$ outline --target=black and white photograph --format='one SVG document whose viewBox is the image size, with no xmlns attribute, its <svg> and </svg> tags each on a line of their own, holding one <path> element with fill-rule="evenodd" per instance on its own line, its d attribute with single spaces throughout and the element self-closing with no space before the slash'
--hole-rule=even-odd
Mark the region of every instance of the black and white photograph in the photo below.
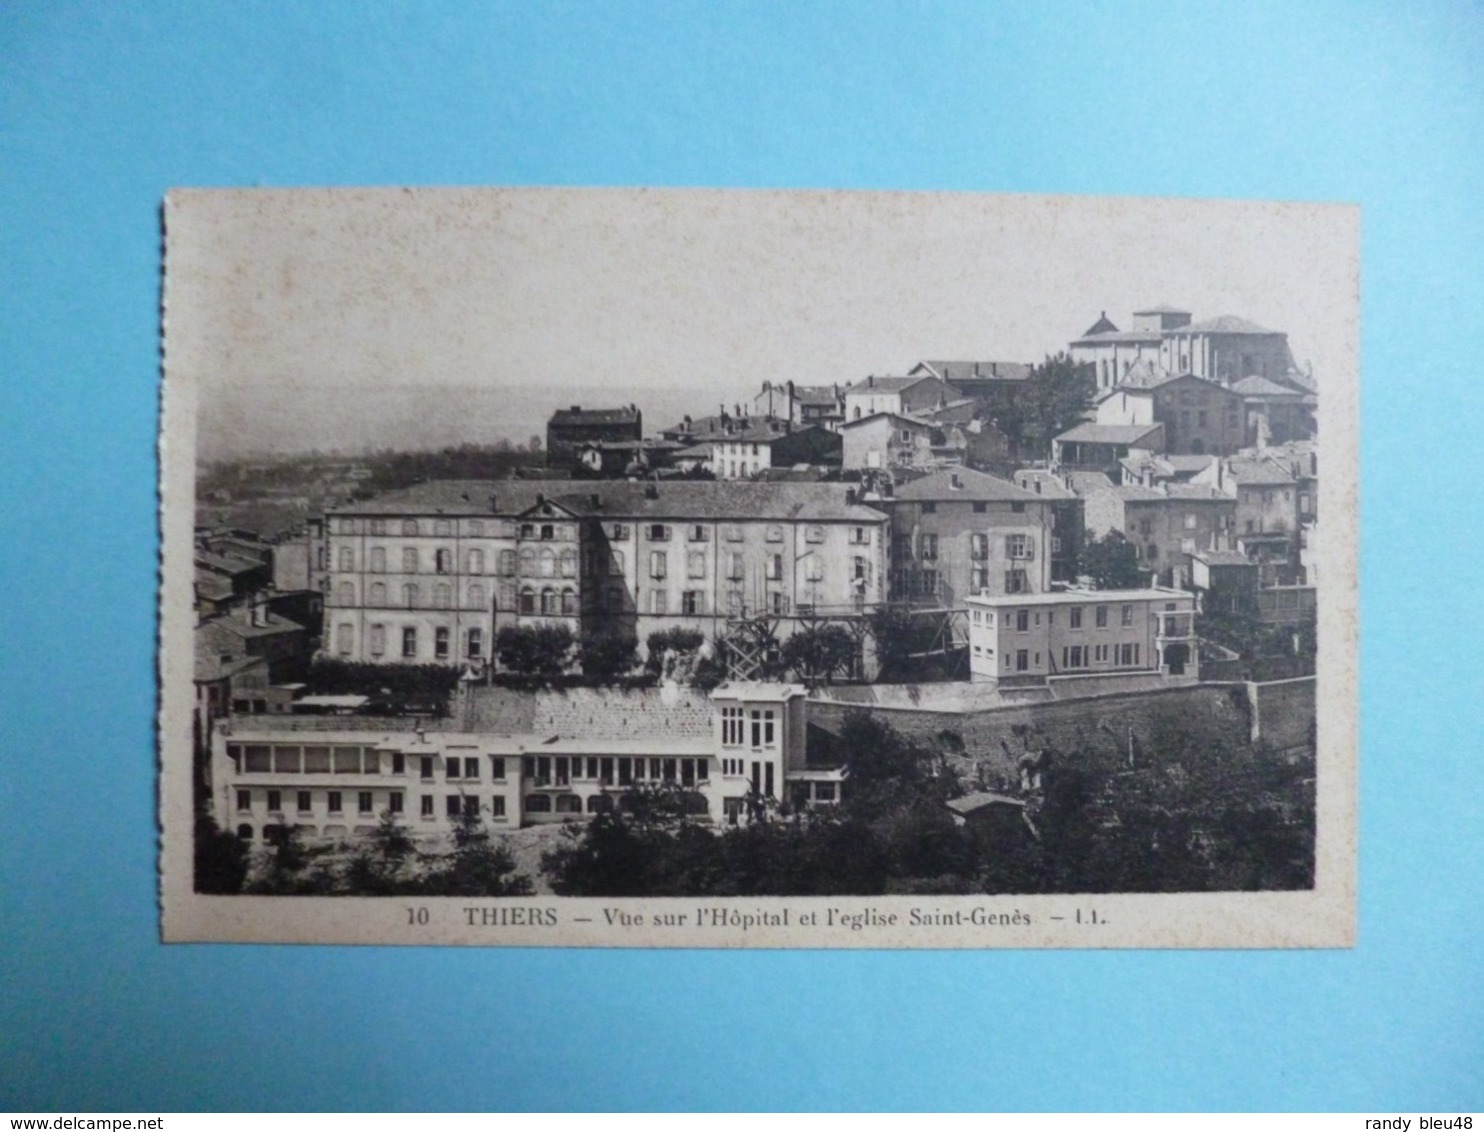
<svg viewBox="0 0 1484 1132">
<path fill-rule="evenodd" d="M 165 203 L 160 742 L 164 926 L 166 940 L 710 947 L 1349 947 L 1354 929 L 1356 453 L 1359 212 L 1349 205 L 941 194 L 625 189 L 175 191 Z"/>
</svg>

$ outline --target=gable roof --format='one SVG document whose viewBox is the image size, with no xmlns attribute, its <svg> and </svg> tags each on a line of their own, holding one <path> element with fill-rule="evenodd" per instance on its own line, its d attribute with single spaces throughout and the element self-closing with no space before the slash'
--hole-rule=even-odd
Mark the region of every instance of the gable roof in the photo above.
<svg viewBox="0 0 1484 1132">
<path fill-rule="evenodd" d="M 853 384 L 842 391 L 842 396 L 859 395 L 869 395 L 879 393 L 900 393 L 925 381 L 941 381 L 941 379 L 931 374 L 910 376 L 873 376 Z"/>
<path fill-rule="evenodd" d="M 1022 469 L 1015 473 L 1019 486 L 1041 499 L 1066 500 L 1077 498 L 1076 494 L 1066 486 L 1062 479 L 1056 474 L 1044 469 Z M 1040 490 L 1027 486 L 1031 483 L 1041 484 Z"/>
<path fill-rule="evenodd" d="M 971 361 L 930 360 L 919 362 L 913 370 L 926 369 L 934 376 L 951 383 L 967 381 L 1024 381 L 1030 377 L 1034 368 L 1030 363 L 999 361 Z"/>
<path fill-rule="evenodd" d="M 1295 482 L 1295 478 L 1289 470 L 1275 460 L 1268 458 L 1254 458 L 1232 457 L 1227 464 L 1229 475 L 1240 484 L 1251 485 L 1287 485 Z"/>
<path fill-rule="evenodd" d="M 1037 502 L 1043 498 L 1008 481 L 968 468 L 957 468 L 934 472 L 898 486 L 894 498 L 900 501 L 946 501 L 951 500 L 1009 502 Z M 953 484 L 955 477 L 962 486 L 955 488 Z"/>
<path fill-rule="evenodd" d="M 1068 485 L 1073 492 L 1080 497 L 1096 491 L 1100 491 L 1113 486 L 1112 480 L 1103 472 L 1093 471 L 1065 471 L 1063 475 Z"/>
<path fill-rule="evenodd" d="M 1054 438 L 1062 442 L 1095 443 L 1132 446 L 1163 429 L 1162 424 L 1142 425 L 1106 425 L 1084 422 Z"/>
<path fill-rule="evenodd" d="M 1153 331 L 1110 331 L 1084 335 L 1080 338 L 1073 340 L 1072 345 L 1092 345 L 1123 342 L 1136 343 L 1157 344 L 1162 341 L 1161 331 Z"/>
<path fill-rule="evenodd" d="M 847 429 L 855 427 L 884 418 L 896 421 L 905 422 L 925 431 L 933 430 L 933 425 L 919 417 L 882 410 L 865 416 L 843 422 L 838 426 L 842 429 Z"/>
<path fill-rule="evenodd" d="M 1097 321 L 1083 333 L 1084 338 L 1106 333 L 1118 333 L 1118 328 L 1107 316 L 1104 310 Z"/>
<path fill-rule="evenodd" d="M 1285 397 L 1302 400 L 1304 393 L 1300 391 L 1280 384 L 1258 375 L 1250 375 L 1232 384 L 1231 390 L 1244 397 Z"/>
</svg>

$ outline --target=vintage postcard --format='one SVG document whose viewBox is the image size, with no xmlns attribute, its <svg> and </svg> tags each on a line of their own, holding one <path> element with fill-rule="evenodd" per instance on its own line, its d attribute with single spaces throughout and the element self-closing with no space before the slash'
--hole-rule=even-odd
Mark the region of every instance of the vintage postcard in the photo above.
<svg viewBox="0 0 1484 1132">
<path fill-rule="evenodd" d="M 639 947 L 1338 947 L 1354 943 L 1359 210 L 1343 205 L 951 194 L 597 189 L 172 191 L 165 204 L 160 770 L 165 940 Z"/>
</svg>

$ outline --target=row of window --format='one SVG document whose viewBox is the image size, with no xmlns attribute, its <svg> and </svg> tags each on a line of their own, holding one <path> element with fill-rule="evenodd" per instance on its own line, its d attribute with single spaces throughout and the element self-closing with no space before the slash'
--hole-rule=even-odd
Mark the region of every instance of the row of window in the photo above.
<svg viewBox="0 0 1484 1132">
<path fill-rule="evenodd" d="M 1034 537 L 1024 534 L 1012 534 L 1004 538 L 1004 557 L 1011 560 L 1033 560 L 1035 547 Z M 926 533 L 916 536 L 916 558 L 923 561 L 936 561 L 939 557 L 939 534 Z M 969 535 L 970 559 L 981 561 L 990 559 L 990 536 L 982 532 Z M 899 561 L 910 560 L 913 556 L 913 538 L 909 535 L 898 535 L 893 538 L 893 559 Z"/>
<path fill-rule="evenodd" d="M 366 588 L 366 606 L 370 608 L 395 608 L 389 602 L 388 586 L 384 583 L 374 582 Z M 400 587 L 398 608 L 421 609 L 423 591 L 417 583 L 405 583 Z M 431 609 L 454 609 L 454 592 L 451 584 L 439 583 L 431 589 Z M 466 588 L 464 601 L 458 608 L 483 611 L 486 607 L 486 591 L 484 585 L 473 583 Z M 355 583 L 342 580 L 334 591 L 335 605 L 342 608 L 357 607 Z"/>
<path fill-rule="evenodd" d="M 920 504 L 921 513 L 926 514 L 937 513 L 937 501 L 925 501 Z M 1014 514 L 1023 514 L 1026 510 L 1026 503 L 1022 501 L 1013 501 L 1010 505 L 1010 511 Z M 982 501 L 972 501 L 972 509 L 974 513 L 988 513 L 988 502 Z"/>
<path fill-rule="evenodd" d="M 1005 615 L 1012 620 L 1016 632 L 1028 632 L 1032 624 L 1039 626 L 1042 622 L 1043 611 L 1037 610 L 1019 609 Z M 972 623 L 984 625 L 992 629 L 995 625 L 996 617 L 994 610 L 973 609 L 971 613 Z M 1072 606 L 1067 609 L 1069 626 L 1073 630 L 1083 630 L 1085 607 Z M 1094 607 L 1094 626 L 1098 629 L 1109 628 L 1110 605 L 1099 605 Z M 1120 626 L 1126 628 L 1135 625 L 1135 604 L 1122 604 L 1119 610 Z M 1055 625 L 1055 610 L 1044 610 L 1046 625 Z"/>
<path fill-rule="evenodd" d="M 578 570 L 577 550 L 570 548 L 561 551 L 524 547 L 520 551 L 505 549 L 498 552 L 498 572 L 501 576 L 558 577 L 576 577 Z M 403 547 L 400 553 L 400 574 L 415 574 L 423 572 L 424 557 L 417 547 Z M 441 548 L 434 551 L 431 563 L 433 574 L 451 574 L 455 573 L 455 558 L 451 550 Z M 487 559 L 483 549 L 469 549 L 465 556 L 465 573 L 476 576 L 485 574 Z M 367 568 L 370 573 L 389 573 L 386 547 L 371 547 L 367 556 Z M 354 572 L 356 568 L 356 553 L 352 547 L 340 547 L 336 559 L 336 568 L 341 572 Z"/>
<path fill-rule="evenodd" d="M 1086 668 L 1094 664 L 1107 664 L 1112 656 L 1115 667 L 1139 667 L 1141 647 L 1135 642 L 1115 645 L 1103 644 L 1092 646 L 1067 646 L 1062 648 L 1062 668 L 1072 670 Z M 1033 667 L 1039 669 L 1042 662 L 1042 652 L 1025 649 L 1006 650 L 1004 657 L 1004 667 L 1019 672 L 1029 671 Z M 994 648 L 975 643 L 973 649 L 974 655 L 993 660 Z"/>
<path fill-rule="evenodd" d="M 463 636 L 463 657 L 472 660 L 482 660 L 485 654 L 484 630 L 480 626 L 466 629 Z M 343 658 L 355 655 L 355 625 L 348 623 L 341 623 L 335 626 L 334 651 Z M 373 657 L 382 657 L 388 654 L 388 637 L 386 625 L 374 623 L 367 628 L 367 654 Z M 400 631 L 400 656 L 405 659 L 414 659 L 420 656 L 420 636 L 418 626 L 403 626 Z M 433 629 L 433 657 L 438 660 L 452 659 L 452 631 L 447 627 L 438 626 Z"/>
<path fill-rule="evenodd" d="M 522 768 L 526 783 L 538 789 L 554 786 L 567 786 L 574 782 L 587 781 L 606 786 L 629 785 L 645 781 L 662 782 L 677 781 L 686 786 L 709 781 L 709 760 L 705 757 L 692 758 L 585 756 L 524 756 Z"/>
<path fill-rule="evenodd" d="M 722 733 L 722 745 L 728 747 L 748 745 L 755 749 L 774 746 L 776 741 L 776 712 L 771 709 L 752 709 L 748 711 L 739 707 L 724 707 L 721 711 Z"/>
</svg>

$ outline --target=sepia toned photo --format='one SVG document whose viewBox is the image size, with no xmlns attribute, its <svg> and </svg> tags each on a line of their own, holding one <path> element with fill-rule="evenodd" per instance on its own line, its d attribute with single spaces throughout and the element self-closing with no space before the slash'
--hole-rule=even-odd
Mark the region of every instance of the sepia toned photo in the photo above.
<svg viewBox="0 0 1484 1132">
<path fill-rule="evenodd" d="M 670 947 L 1348 947 L 1354 938 L 1356 424 L 1359 212 L 1342 205 L 940 194 L 590 189 L 180 191 L 165 202 L 160 741 L 163 925 L 166 940 Z"/>
</svg>

